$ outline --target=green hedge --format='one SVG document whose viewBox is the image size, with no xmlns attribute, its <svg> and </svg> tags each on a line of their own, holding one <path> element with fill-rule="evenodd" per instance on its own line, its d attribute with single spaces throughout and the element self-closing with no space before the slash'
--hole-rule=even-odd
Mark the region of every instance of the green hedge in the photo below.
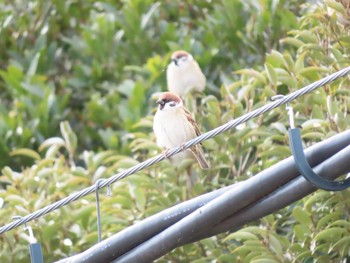
<svg viewBox="0 0 350 263">
<path fill-rule="evenodd" d="M 15 1 L 0 4 L 0 165 L 2 169 L 0 177 L 0 225 L 9 224 L 13 215 L 25 215 L 93 184 L 98 178 L 107 177 L 159 153 L 152 130 L 152 117 L 155 111 L 154 93 L 165 90 L 165 69 L 172 51 L 185 48 L 197 59 L 208 80 L 205 94 L 200 95 L 201 103 L 197 108 L 196 119 L 204 132 L 265 104 L 275 94 L 286 94 L 347 66 L 350 52 L 349 12 L 340 2 L 332 1 L 311 5 L 302 1 L 247 1 L 231 0 L 209 1 L 156 1 L 146 0 L 105 1 L 51 0 L 47 1 L 34 0 L 29 2 Z M 291 154 L 287 136 L 288 120 L 286 110 L 282 107 L 204 143 L 212 167 L 210 171 L 203 172 L 193 165 L 198 180 L 190 192 L 187 187 L 187 168 L 193 163 L 186 159 L 176 170 L 169 162 L 162 162 L 113 185 L 111 198 L 101 194 L 101 207 L 103 234 L 105 238 L 138 221 L 183 200 L 250 177 Z M 349 257 L 350 244 L 349 201 L 350 193 L 348 189 L 340 193 L 331 193 L 320 191 L 274 214 L 268 216 L 234 233 L 227 233 L 176 249 L 159 261 L 190 262 L 207 262 L 213 259 L 222 262 L 336 262 Z M 97 240 L 95 201 L 93 194 L 30 223 L 38 240 L 42 243 L 45 261 L 57 260 L 79 252 L 95 244 Z M 350 128 L 350 99 L 349 78 L 344 78 L 292 103 L 296 113 L 296 123 L 303 128 L 302 135 L 306 146 Z M 20 227 L 0 236 L 0 262 L 28 262 L 29 252 L 24 230 Z M 187 102 L 189 106 L 194 105 L 195 98 L 190 97 Z"/>
</svg>

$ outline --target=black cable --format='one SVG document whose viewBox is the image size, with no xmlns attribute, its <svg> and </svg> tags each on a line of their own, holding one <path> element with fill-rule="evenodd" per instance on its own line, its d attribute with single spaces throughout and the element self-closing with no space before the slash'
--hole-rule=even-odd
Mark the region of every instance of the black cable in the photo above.
<svg viewBox="0 0 350 263">
<path fill-rule="evenodd" d="M 159 233 L 208 202 L 221 195 L 228 190 L 236 191 L 235 184 L 198 197 L 167 209 L 136 224 L 125 229 L 83 252 L 73 257 L 65 259 L 59 262 L 108 262 L 120 256 Z M 255 176 L 249 179 L 248 183 L 242 182 L 238 184 L 239 188 L 249 192 L 251 187 L 250 184 L 257 184 L 261 187 L 260 182 L 264 182 L 264 195 L 268 195 L 281 185 L 285 184 L 299 175 L 293 159 L 293 157 L 289 157 Z M 350 144 L 350 130 L 349 130 L 309 147 L 305 152 L 308 162 L 314 166 L 320 163 L 340 150 Z M 252 204 L 256 201 L 252 199 Z"/>
<path fill-rule="evenodd" d="M 191 243 L 204 238 L 219 234 L 228 230 L 229 229 L 236 229 L 248 223 L 270 214 L 297 201 L 314 192 L 319 189 L 308 182 L 303 176 L 299 176 L 287 184 L 278 189 L 273 193 L 253 205 L 242 210 L 213 227 L 204 235 L 199 236 L 189 242 Z M 340 176 L 349 172 L 350 172 L 350 145 L 337 153 L 314 168 L 315 172 L 324 178 L 335 179 Z"/>
<path fill-rule="evenodd" d="M 265 202 L 258 200 L 245 210 L 237 211 L 237 207 L 243 201 L 242 197 L 252 195 L 257 195 L 256 191 L 257 183 L 248 185 L 243 185 L 246 181 L 239 187 L 226 192 L 222 195 L 165 230 L 156 236 L 140 245 L 114 261 L 119 263 L 126 262 L 150 262 L 161 257 L 175 248 L 184 244 L 220 233 L 232 229 L 236 229 L 240 226 L 276 211 L 297 200 L 304 197 L 317 189 L 301 176 L 282 187 L 269 197 L 265 198 Z M 340 176 L 350 171 L 350 145 L 316 167 L 315 171 L 319 174 L 323 176 L 327 175 L 333 178 Z M 224 217 L 230 213 L 232 215 L 230 219 L 223 221 Z M 219 226 L 216 228 L 212 228 L 216 222 Z M 249 186 L 255 186 L 252 190 L 248 189 Z"/>
<path fill-rule="evenodd" d="M 183 218 L 197 209 L 219 196 L 227 190 L 240 185 L 236 184 L 234 185 L 228 186 L 206 194 L 197 197 L 174 206 L 162 211 L 139 222 L 102 241 L 89 249 L 75 256 L 58 261 L 59 263 L 68 262 L 92 262 L 96 263 L 101 262 L 108 262 L 122 255 L 131 249 L 152 237 Z"/>
</svg>

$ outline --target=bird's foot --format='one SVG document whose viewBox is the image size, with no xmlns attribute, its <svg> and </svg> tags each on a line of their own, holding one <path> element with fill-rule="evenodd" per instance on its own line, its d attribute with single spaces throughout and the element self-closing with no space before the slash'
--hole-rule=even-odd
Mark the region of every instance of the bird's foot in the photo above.
<svg viewBox="0 0 350 263">
<path fill-rule="evenodd" d="M 166 160 L 167 159 L 169 158 L 168 153 L 169 153 L 169 149 L 167 149 L 169 148 L 165 149 L 162 151 L 162 154 Z"/>
<path fill-rule="evenodd" d="M 185 150 L 185 143 L 184 143 L 179 146 L 182 152 L 183 151 Z"/>
</svg>

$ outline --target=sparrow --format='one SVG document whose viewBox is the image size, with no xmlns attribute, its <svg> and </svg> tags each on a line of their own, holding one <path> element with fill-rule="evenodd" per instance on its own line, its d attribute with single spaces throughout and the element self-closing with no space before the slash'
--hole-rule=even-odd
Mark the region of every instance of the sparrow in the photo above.
<svg viewBox="0 0 350 263">
<path fill-rule="evenodd" d="M 171 61 L 167 68 L 166 75 L 167 73 L 167 85 L 169 91 L 175 93 L 181 97 L 181 98 L 185 98 L 186 95 L 193 90 L 200 92 L 204 90 L 206 83 L 206 78 L 203 73 L 198 64 L 191 54 L 187 52 L 182 50 L 178 50 L 173 53 L 171 57 Z"/>
<path fill-rule="evenodd" d="M 156 102 L 158 105 L 157 111 L 154 117 L 153 128 L 157 140 L 157 144 L 165 150 L 165 154 L 166 156 L 166 151 L 177 146 L 182 146 L 187 141 L 200 135 L 199 129 L 195 121 L 184 105 L 180 97 L 174 93 L 170 92 L 163 92 Z M 180 161 L 193 155 L 197 160 L 202 169 L 210 169 L 209 165 L 204 156 L 201 144 L 198 144 L 170 158 L 177 165 Z"/>
</svg>

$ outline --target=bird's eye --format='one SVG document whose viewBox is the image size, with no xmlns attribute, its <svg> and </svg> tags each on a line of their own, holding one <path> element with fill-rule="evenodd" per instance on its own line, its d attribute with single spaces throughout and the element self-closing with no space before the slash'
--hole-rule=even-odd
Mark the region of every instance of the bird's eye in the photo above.
<svg viewBox="0 0 350 263">
<path fill-rule="evenodd" d="M 169 105 L 171 107 L 173 107 L 177 104 L 174 102 L 170 102 Z"/>
</svg>

